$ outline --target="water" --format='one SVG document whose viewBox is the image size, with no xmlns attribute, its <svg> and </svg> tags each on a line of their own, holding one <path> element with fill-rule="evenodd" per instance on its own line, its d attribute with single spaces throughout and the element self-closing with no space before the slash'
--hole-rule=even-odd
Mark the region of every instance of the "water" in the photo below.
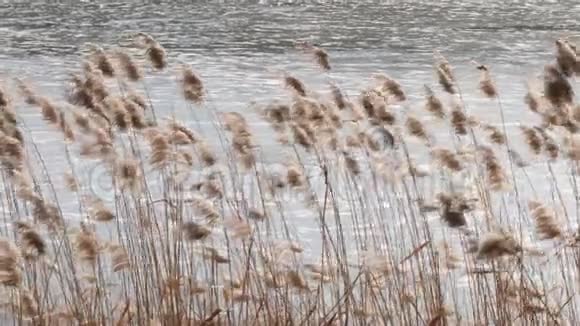
<svg viewBox="0 0 580 326">
<path fill-rule="evenodd" d="M 356 89 L 368 82 L 368 76 L 374 72 L 385 72 L 398 79 L 409 93 L 414 94 L 426 83 L 432 83 L 432 52 L 437 49 L 448 56 L 466 83 L 466 91 L 470 91 L 476 83 L 472 60 L 490 65 L 507 101 L 520 94 L 524 81 L 539 71 L 552 53 L 554 40 L 563 36 L 580 38 L 579 29 L 580 2 L 570 1 L 384 1 L 367 2 L 337 1 L 327 5 L 314 5 L 309 0 L 295 6 L 286 1 L 250 1 L 215 4 L 162 1 L 132 2 L 103 1 L 69 4 L 65 1 L 28 1 L 24 4 L 0 4 L 0 77 L 7 78 L 18 76 L 32 80 L 40 87 L 57 90 L 70 70 L 78 68 L 78 59 L 89 42 L 109 47 L 120 43 L 130 33 L 144 31 L 153 35 L 166 47 L 174 61 L 191 63 L 201 75 L 220 106 L 227 109 L 245 106 L 249 101 L 279 93 L 279 71 L 288 70 L 316 86 L 322 79 L 310 62 L 293 49 L 293 41 L 303 39 L 321 45 L 329 51 L 334 69 L 332 76 L 348 89 Z M 167 99 L 175 94 L 161 85 L 155 89 Z M 515 119 L 521 112 L 515 104 L 507 114 Z"/>
<path fill-rule="evenodd" d="M 62 95 L 62 86 L 71 72 L 79 69 L 79 58 L 86 52 L 88 42 L 109 48 L 121 44 L 129 34 L 142 31 L 154 35 L 168 51 L 172 65 L 184 62 L 191 64 L 204 80 L 213 104 L 221 110 L 244 112 L 256 127 L 258 141 L 267 146 L 272 141 L 248 105 L 251 101 L 264 101 L 284 94 L 279 77 L 288 70 L 314 88 L 325 89 L 327 79 L 334 79 L 347 91 L 357 91 L 367 84 L 372 73 L 384 72 L 399 80 L 410 97 L 408 109 L 420 113 L 423 84 L 435 84 L 432 68 L 433 50 L 439 50 L 454 64 L 464 94 L 476 95 L 477 75 L 472 60 L 489 65 L 499 87 L 509 126 L 522 121 L 533 121 L 522 100 L 526 81 L 541 72 L 543 65 L 552 59 L 554 40 L 562 36 L 580 39 L 580 2 L 574 0 L 556 1 L 379 1 L 371 2 L 338 1 L 325 5 L 316 5 L 308 1 L 295 4 L 285 1 L 254 1 L 218 3 L 191 3 L 183 1 L 154 1 L 125 3 L 113 1 L 98 1 L 70 4 L 66 1 L 31 2 L 0 5 L 0 79 L 22 78 L 31 82 L 45 94 Z M 162 115 L 172 114 L 195 125 L 176 89 L 175 78 L 176 68 L 148 79 L 154 104 Z M 66 164 L 64 157 L 52 154 L 61 141 L 57 134 L 40 121 L 38 111 L 20 104 L 20 113 L 27 123 L 50 168 L 60 172 Z M 292 48 L 295 40 L 307 40 L 323 47 L 330 53 L 333 70 L 328 76 L 323 76 L 309 58 Z M 480 117 L 492 122 L 499 122 L 500 117 L 494 104 L 478 96 L 468 96 L 469 109 Z M 209 117 L 200 111 L 197 122 L 207 126 Z M 318 237 L 317 231 L 314 227 L 312 237 Z"/>
</svg>

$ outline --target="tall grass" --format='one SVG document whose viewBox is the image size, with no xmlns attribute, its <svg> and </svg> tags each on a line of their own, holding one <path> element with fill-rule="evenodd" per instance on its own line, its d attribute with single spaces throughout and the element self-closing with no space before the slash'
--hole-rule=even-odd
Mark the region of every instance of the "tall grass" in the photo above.
<svg viewBox="0 0 580 326">
<path fill-rule="evenodd" d="M 377 74 L 360 94 L 348 94 L 328 75 L 329 84 L 314 90 L 287 71 L 280 82 L 288 95 L 251 108 L 270 126 L 278 144 L 276 149 L 264 150 L 243 113 L 220 111 L 212 100 L 214 95 L 191 66 L 174 64 L 159 42 L 145 33 L 134 38 L 141 51 L 136 57 L 125 49 L 93 49 L 66 87 L 66 102 L 39 93 L 34 85 L 21 80 L 6 81 L 0 91 L 0 160 L 2 164 L 2 211 L 4 222 L 0 230 L 0 302 L 3 324 L 67 325 L 317 325 L 578 324 L 578 300 L 576 294 L 580 261 L 578 225 L 580 202 L 578 179 L 580 105 L 574 103 L 573 78 L 580 73 L 580 54 L 568 40 L 556 41 L 556 61 L 546 66 L 540 90 L 530 86 L 524 102 L 539 118 L 539 125 L 522 125 L 519 131 L 507 133 L 501 90 L 497 88 L 490 66 L 474 64 L 481 74 L 479 89 L 501 124 L 480 121 L 470 110 L 450 62 L 437 52 L 434 57 L 434 70 L 440 85 L 425 86 L 425 106 L 418 111 L 407 110 L 405 87 L 388 75 Z M 155 111 L 146 75 L 175 68 L 190 121 L 179 121 Z M 62 136 L 63 175 L 50 171 L 17 107 L 25 103 L 38 109 L 46 124 Z M 79 167 L 82 162 L 96 162 L 106 169 L 112 191 L 106 199 L 95 195 Z M 326 75 L 334 67 L 326 50 L 307 44 L 298 45 Z M 304 239 L 296 231 L 306 219 L 318 227 L 316 234 Z M 216 139 L 209 138 L 196 119 L 200 112 L 209 117 Z M 80 221 L 63 209 L 63 196 L 73 203 Z M 550 187 L 552 198 L 542 198 L 537 188 Z M 539 168 L 546 185 L 532 181 Z M 67 193 L 57 193 L 57 185 L 66 185 Z"/>
</svg>

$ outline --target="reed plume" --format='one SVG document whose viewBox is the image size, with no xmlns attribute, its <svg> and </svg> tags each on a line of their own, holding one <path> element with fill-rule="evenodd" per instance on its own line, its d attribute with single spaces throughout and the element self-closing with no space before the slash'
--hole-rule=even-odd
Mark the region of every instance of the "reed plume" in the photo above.
<svg viewBox="0 0 580 326">
<path fill-rule="evenodd" d="M 202 256 L 203 258 L 211 261 L 218 264 L 226 264 L 230 262 L 229 258 L 221 254 L 220 254 L 218 250 L 212 247 L 208 247 L 206 246 L 201 249 L 203 249 Z"/>
<path fill-rule="evenodd" d="M 105 77 L 115 77 L 115 70 L 114 66 L 107 53 L 101 48 L 96 48 L 92 55 L 92 59 L 97 69 L 99 69 Z"/>
<path fill-rule="evenodd" d="M 4 112 L 8 112 L 8 114 L 12 113 L 12 100 L 6 91 L 1 82 L 0 83 L 0 111 L 4 113 Z M 14 123 L 16 122 L 15 119 L 11 119 L 13 124 Z"/>
<path fill-rule="evenodd" d="M 298 272 L 293 270 L 287 272 L 286 277 L 286 281 L 289 286 L 299 290 L 309 290 L 309 287 L 306 281 L 302 275 Z"/>
<path fill-rule="evenodd" d="M 192 101 L 194 103 L 199 104 L 203 102 L 205 94 L 204 87 L 201 79 L 195 74 L 190 66 L 182 66 L 182 82 L 183 94 L 186 100 Z"/>
<path fill-rule="evenodd" d="M 539 94 L 535 91 L 531 90 L 529 84 L 528 86 L 528 90 L 524 98 L 524 101 L 527 105 L 530 110 L 535 113 L 540 113 L 542 110 L 542 98 L 540 94 Z"/>
<path fill-rule="evenodd" d="M 570 83 L 562 72 L 556 66 L 552 65 L 546 65 L 544 73 L 544 93 L 545 97 L 549 100 L 551 104 L 557 107 L 563 105 L 568 104 L 572 104 L 574 100 L 574 91 Z"/>
<path fill-rule="evenodd" d="M 209 200 L 202 197 L 196 196 L 191 201 L 194 212 L 200 217 L 212 223 L 219 220 L 221 216 L 219 212 L 216 208 L 212 201 Z"/>
<path fill-rule="evenodd" d="M 146 54 L 153 68 L 157 70 L 162 70 L 166 68 L 168 63 L 167 64 L 166 52 L 159 42 L 158 42 L 150 35 L 143 33 L 139 33 L 135 36 L 137 37 L 136 41 L 140 44 L 137 44 L 146 48 Z"/>
<path fill-rule="evenodd" d="M 421 121 L 416 118 L 409 116 L 407 119 L 406 124 L 405 124 L 409 133 L 410 134 L 428 143 L 429 141 L 429 137 Z"/>
<path fill-rule="evenodd" d="M 294 91 L 297 95 L 306 97 L 306 89 L 303 83 L 298 79 L 297 78 L 290 75 L 286 75 L 284 79 L 284 80 L 286 87 Z"/>
<path fill-rule="evenodd" d="M 551 160 L 555 160 L 559 157 L 560 149 L 558 145 L 551 135 L 549 135 L 547 131 L 542 128 L 538 127 L 534 128 L 540 135 L 542 139 L 543 149 L 548 155 Z"/>
<path fill-rule="evenodd" d="M 142 129 L 147 128 L 148 124 L 145 120 L 143 108 L 140 105 L 125 97 L 122 99 L 124 106 L 125 111 L 126 111 L 129 122 L 132 128 L 138 129 Z"/>
<path fill-rule="evenodd" d="M 542 138 L 538 135 L 537 131 L 533 128 L 528 127 L 524 126 L 520 126 L 520 128 L 524 135 L 525 139 L 526 142 L 531 150 L 534 154 L 539 155 L 541 152 L 543 144 Z"/>
<path fill-rule="evenodd" d="M 353 156 L 348 153 L 349 152 L 343 151 L 343 156 L 347 170 L 353 175 L 358 176 L 361 172 L 360 167 L 358 163 L 355 158 L 351 157 Z"/>
<path fill-rule="evenodd" d="M 567 40 L 560 39 L 555 42 L 557 50 L 556 58 L 558 66 L 560 70 L 565 76 L 570 77 L 577 73 L 577 69 L 579 60 L 576 52 Z"/>
<path fill-rule="evenodd" d="M 151 149 L 151 155 L 149 160 L 152 166 L 158 168 L 162 168 L 170 162 L 171 154 L 171 150 L 168 138 L 164 134 L 159 132 L 152 136 L 149 141 Z"/>
<path fill-rule="evenodd" d="M 20 239 L 21 249 L 25 258 L 29 259 L 44 255 L 47 250 L 45 242 L 38 232 L 30 225 L 24 222 L 15 222 L 15 227 Z"/>
<path fill-rule="evenodd" d="M 109 96 L 109 92 L 105 83 L 102 72 L 95 68 L 93 64 L 89 62 L 85 62 L 83 66 L 85 76 L 82 87 L 98 102 L 103 100 Z"/>
<path fill-rule="evenodd" d="M 478 244 L 477 257 L 481 259 L 493 259 L 498 257 L 515 255 L 521 251 L 521 247 L 510 233 L 493 231 L 487 233 L 482 236 Z"/>
<path fill-rule="evenodd" d="M 331 88 L 332 95 L 334 102 L 339 109 L 342 110 L 346 109 L 348 107 L 348 103 L 346 99 L 338 86 L 332 83 L 330 86 Z"/>
<path fill-rule="evenodd" d="M 0 160 L 3 165 L 10 170 L 20 171 L 23 169 L 25 161 L 25 154 L 24 149 L 21 142 L 17 139 L 6 135 L 0 132 Z"/>
<path fill-rule="evenodd" d="M 507 180 L 505 171 L 501 165 L 499 160 L 492 149 L 484 146 L 480 146 L 479 150 L 482 154 L 482 159 L 486 170 L 487 182 L 490 188 L 495 191 L 499 191 L 504 190 L 508 188 Z"/>
<path fill-rule="evenodd" d="M 566 148 L 566 153 L 568 158 L 574 161 L 579 161 L 580 159 L 580 136 L 573 134 L 574 135 L 570 135 L 564 139 L 564 144 Z"/>
<path fill-rule="evenodd" d="M 380 91 L 386 92 L 387 94 L 391 95 L 398 101 L 406 101 L 406 96 L 401 86 L 397 81 L 390 77 L 386 75 L 382 74 L 376 74 L 373 76 L 381 82 Z"/>
<path fill-rule="evenodd" d="M 63 111 L 61 111 L 59 115 L 59 126 L 58 124 L 59 129 L 63 135 L 65 140 L 71 142 L 75 140 L 75 136 L 73 130 L 66 119 Z"/>
<path fill-rule="evenodd" d="M 331 66 L 329 60 L 329 56 L 327 52 L 323 49 L 318 47 L 313 47 L 312 51 L 315 58 L 320 67 L 324 70 L 327 71 L 331 70 Z"/>
<path fill-rule="evenodd" d="M 466 222 L 464 214 L 464 209 L 458 205 L 457 200 L 450 196 L 445 194 L 440 194 L 437 196 L 441 205 L 441 217 L 447 224 L 449 226 L 453 228 L 462 226 L 466 225 Z"/>
<path fill-rule="evenodd" d="M 468 119 L 464 112 L 459 108 L 454 108 L 451 112 L 451 123 L 453 127 L 456 134 L 459 135 L 467 135 L 467 131 Z"/>
<path fill-rule="evenodd" d="M 88 204 L 88 208 L 89 214 L 92 220 L 99 222 L 107 222 L 111 221 L 116 217 L 110 209 L 106 207 L 105 203 L 101 199 L 94 197 L 89 199 Z"/>
<path fill-rule="evenodd" d="M 329 55 L 325 50 L 306 41 L 297 41 L 295 44 L 296 47 L 306 52 L 307 53 L 312 54 L 317 63 L 323 71 L 327 71 L 331 70 L 331 66 L 329 62 Z"/>
<path fill-rule="evenodd" d="M 387 104 L 383 101 L 379 99 L 378 99 L 374 106 L 373 105 L 374 114 L 373 116 L 380 122 L 389 125 L 395 125 L 397 121 L 396 115 L 390 110 Z"/>
<path fill-rule="evenodd" d="M 192 144 L 197 144 L 201 139 L 199 135 L 198 135 L 192 130 L 175 120 L 170 120 L 167 126 L 169 130 L 169 138 L 171 143 L 179 145 Z"/>
<path fill-rule="evenodd" d="M 300 188 L 304 186 L 306 181 L 305 177 L 304 172 L 300 167 L 298 164 L 291 164 L 287 166 L 286 174 L 286 178 L 289 185 L 294 188 Z"/>
<path fill-rule="evenodd" d="M 290 109 L 289 105 L 274 103 L 267 106 L 262 112 L 263 116 L 273 125 L 276 131 L 280 131 L 284 129 L 285 125 L 290 119 Z"/>
<path fill-rule="evenodd" d="M 217 161 L 217 158 L 210 148 L 208 144 L 205 142 L 198 142 L 196 147 L 199 153 L 202 163 L 207 167 L 209 167 L 215 165 Z"/>
<path fill-rule="evenodd" d="M 22 281 L 21 258 L 20 254 L 17 248 L 13 243 L 6 239 L 0 237 L 0 283 L 4 286 L 15 287 L 19 287 Z"/>
<path fill-rule="evenodd" d="M 447 149 L 443 148 L 438 148 L 431 151 L 432 156 L 440 165 L 445 167 L 453 172 L 458 172 L 463 170 L 463 165 L 458 158 L 456 154 Z"/>
<path fill-rule="evenodd" d="M 57 207 L 52 204 L 48 203 L 43 199 L 39 197 L 34 197 L 32 200 L 33 209 L 32 214 L 35 219 L 40 222 L 43 223 L 52 228 L 62 226 L 64 222 L 60 213 Z"/>
<path fill-rule="evenodd" d="M 19 303 L 17 308 L 22 314 L 26 319 L 30 319 L 34 320 L 33 318 L 37 317 L 39 309 L 38 304 L 32 294 L 28 289 L 22 288 L 18 290 L 18 301 Z"/>
<path fill-rule="evenodd" d="M 494 98 L 497 97 L 497 89 L 494 83 L 491 78 L 490 72 L 488 67 L 484 65 L 479 65 L 478 64 L 477 69 L 481 71 L 481 75 L 479 84 L 479 88 L 482 93 L 486 96 L 490 98 Z"/>
<path fill-rule="evenodd" d="M 506 137 L 500 130 L 500 129 L 494 126 L 487 124 L 486 124 L 482 126 L 483 129 L 489 133 L 488 136 L 491 142 L 495 144 L 502 145 L 506 143 Z"/>
<path fill-rule="evenodd" d="M 119 67 L 121 68 L 127 78 L 131 81 L 135 82 L 139 81 L 143 78 L 143 74 L 139 66 L 128 53 L 122 50 L 118 50 L 114 52 L 114 57 L 118 62 Z"/>
<path fill-rule="evenodd" d="M 440 214 L 442 219 L 446 222 L 449 227 L 460 227 L 466 225 L 466 220 L 464 214 L 465 211 L 469 209 L 469 208 L 464 200 L 461 196 L 455 194 L 451 195 L 443 193 L 437 195 L 440 205 Z"/>
<path fill-rule="evenodd" d="M 211 230 L 208 228 L 192 221 L 184 222 L 180 227 L 183 233 L 185 239 L 189 241 L 194 241 L 203 240 L 211 234 Z"/>
<path fill-rule="evenodd" d="M 75 249 L 79 259 L 84 262 L 86 262 L 93 266 L 95 265 L 101 250 L 98 238 L 97 237 L 93 230 L 91 230 L 89 226 L 83 223 L 81 224 L 81 228 L 75 237 Z"/>
<path fill-rule="evenodd" d="M 557 223 L 555 215 L 553 211 L 541 203 L 537 201 L 528 201 L 528 207 L 535 226 L 535 230 L 538 235 L 540 239 L 553 239 L 559 237 L 561 237 L 563 233 L 558 223 Z"/>
<path fill-rule="evenodd" d="M 424 87 L 426 95 L 426 100 L 425 109 L 438 119 L 443 119 L 446 117 L 446 113 L 443 105 L 441 101 L 436 96 L 434 92 L 426 85 Z"/>
<path fill-rule="evenodd" d="M 314 140 L 311 135 L 308 131 L 308 125 L 302 124 L 303 125 L 294 124 L 294 123 L 290 125 L 294 138 L 295 143 L 296 143 L 302 146 L 306 149 L 308 150 L 313 147 L 314 141 Z"/>
<path fill-rule="evenodd" d="M 450 94 L 456 94 L 457 90 L 455 84 L 455 78 L 453 74 L 451 66 L 447 60 L 440 54 L 436 52 L 435 55 L 435 69 L 438 77 L 439 83 L 446 92 Z"/>
<path fill-rule="evenodd" d="M 113 272 L 119 272 L 124 270 L 129 269 L 131 264 L 127 252 L 121 245 L 117 244 L 110 244 L 108 247 L 109 255 L 110 253 L 111 264 Z"/>
</svg>

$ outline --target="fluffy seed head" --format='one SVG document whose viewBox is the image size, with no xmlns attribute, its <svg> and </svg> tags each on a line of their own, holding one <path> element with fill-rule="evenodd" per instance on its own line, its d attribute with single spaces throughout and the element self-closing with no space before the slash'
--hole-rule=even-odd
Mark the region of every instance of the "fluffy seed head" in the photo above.
<svg viewBox="0 0 580 326">
<path fill-rule="evenodd" d="M 563 233 L 558 223 L 557 223 L 555 215 L 553 211 L 541 203 L 536 201 L 530 201 L 528 204 L 531 216 L 534 222 L 536 232 L 540 239 L 553 239 L 562 236 Z"/>
<path fill-rule="evenodd" d="M 305 97 L 306 95 L 306 89 L 304 85 L 300 80 L 295 77 L 288 75 L 284 78 L 284 80 L 286 87 L 294 91 L 297 95 Z"/>
<path fill-rule="evenodd" d="M 143 73 L 138 65 L 129 54 L 121 50 L 119 50 L 114 53 L 114 56 L 118 62 L 126 77 L 131 81 L 135 82 L 141 80 L 143 77 Z"/>
<path fill-rule="evenodd" d="M 574 91 L 570 83 L 565 76 L 556 66 L 552 65 L 545 66 L 544 77 L 544 93 L 545 97 L 549 100 L 551 104 L 557 107 L 566 104 L 572 104 L 574 99 Z"/>
<path fill-rule="evenodd" d="M 446 113 L 442 103 L 436 96 L 434 92 L 427 86 L 425 84 L 426 100 L 425 109 L 439 119 L 443 119 L 446 117 Z"/>
<path fill-rule="evenodd" d="M 476 68 L 481 71 L 481 75 L 479 83 L 479 88 L 484 95 L 490 98 L 495 98 L 497 95 L 497 90 L 495 85 L 491 78 L 491 76 L 488 67 L 484 65 L 480 65 Z"/>
<path fill-rule="evenodd" d="M 192 68 L 188 66 L 184 66 L 182 69 L 182 84 L 183 94 L 186 100 L 188 100 L 194 103 L 198 104 L 203 103 L 205 94 L 204 87 L 202 80 L 193 72 Z"/>
<path fill-rule="evenodd" d="M 509 234 L 502 232 L 490 232 L 481 237 L 478 245 L 477 254 L 478 258 L 488 259 L 492 259 L 508 255 L 514 255 L 521 251 L 521 247 L 513 237 Z"/>
<path fill-rule="evenodd" d="M 185 239 L 189 241 L 195 241 L 202 240 L 206 238 L 211 234 L 211 230 L 208 228 L 192 221 L 182 223 L 181 228 Z"/>
</svg>

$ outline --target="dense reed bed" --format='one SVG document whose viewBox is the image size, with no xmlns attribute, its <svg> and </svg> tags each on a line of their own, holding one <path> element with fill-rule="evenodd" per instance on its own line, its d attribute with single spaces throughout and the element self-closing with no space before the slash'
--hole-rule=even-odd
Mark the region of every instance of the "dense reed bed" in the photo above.
<svg viewBox="0 0 580 326">
<path fill-rule="evenodd" d="M 537 115 L 537 125 L 523 125 L 508 134 L 502 104 L 502 90 L 496 87 L 492 68 L 475 62 L 481 95 L 502 124 L 483 122 L 470 111 L 452 65 L 441 53 L 434 54 L 434 72 L 439 85 L 425 85 L 423 107 L 410 111 L 404 85 L 379 72 L 360 93 L 345 92 L 331 76 L 332 58 L 325 50 L 303 42 L 297 46 L 327 78 L 328 84 L 311 87 L 287 71 L 279 78 L 288 95 L 225 113 L 212 102 L 214 96 L 193 68 L 178 62 L 149 34 L 137 34 L 134 42 L 139 50 L 92 48 L 66 86 L 66 100 L 40 93 L 32 82 L 18 79 L 4 80 L 0 92 L 0 158 L 2 165 L 0 268 L 2 324 L 69 325 L 505 325 L 509 324 L 578 325 L 579 212 L 580 106 L 575 102 L 574 77 L 580 74 L 580 54 L 573 44 L 564 39 L 555 42 L 555 60 L 545 66 L 542 80 L 532 81 L 521 103 Z M 62 137 L 63 151 L 55 154 L 66 159 L 61 176 L 49 170 L 18 108 L 25 105 L 36 107 L 46 124 Z M 156 110 L 146 78 L 161 71 L 176 72 L 189 121 L 180 121 Z M 96 162 L 105 168 L 112 191 L 110 198 L 95 196 L 78 167 L 84 161 Z M 258 114 L 276 136 L 276 150 L 264 151 L 246 114 Z M 553 197 L 539 196 L 529 174 L 536 167 L 543 167 Z M 67 217 L 55 188 L 63 182 L 81 220 Z M 297 213 L 318 227 L 317 239 L 298 237 Z M 211 118 L 212 139 L 200 127 L 196 116 L 202 112 Z M 555 168 L 565 179 L 556 177 Z"/>
</svg>

